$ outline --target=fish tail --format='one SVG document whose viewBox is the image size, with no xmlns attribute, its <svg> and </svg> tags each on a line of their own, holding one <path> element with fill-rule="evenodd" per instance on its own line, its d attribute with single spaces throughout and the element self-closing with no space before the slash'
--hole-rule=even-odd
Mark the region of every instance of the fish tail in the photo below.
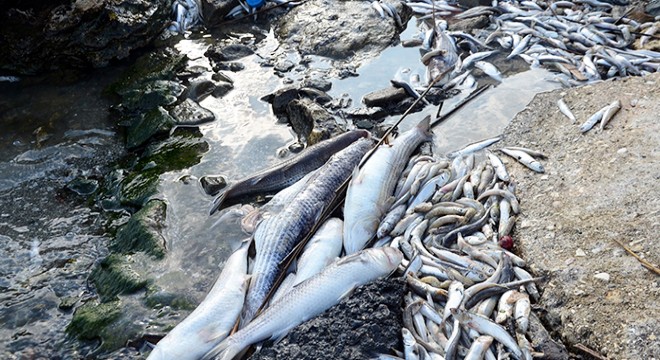
<svg viewBox="0 0 660 360">
<path fill-rule="evenodd" d="M 221 342 L 204 355 L 201 360 L 209 360 L 213 359 L 222 360 L 231 360 L 243 350 L 243 346 L 239 343 L 231 336 Z"/>
</svg>

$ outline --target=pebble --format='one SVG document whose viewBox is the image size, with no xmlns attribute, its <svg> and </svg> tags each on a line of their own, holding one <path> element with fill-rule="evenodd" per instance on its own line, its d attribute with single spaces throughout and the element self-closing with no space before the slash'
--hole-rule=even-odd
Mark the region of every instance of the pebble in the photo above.
<svg viewBox="0 0 660 360">
<path fill-rule="evenodd" d="M 611 281 L 610 280 L 610 276 L 608 273 L 602 272 L 604 273 L 596 273 L 598 274 L 594 275 L 594 278 L 607 282 Z"/>
<path fill-rule="evenodd" d="M 617 150 L 617 154 L 622 155 L 626 153 L 627 152 L 627 148 L 623 147 L 624 148 L 621 148 Z"/>
<path fill-rule="evenodd" d="M 585 257 L 586 255 L 586 253 L 581 249 L 577 249 L 575 255 L 577 257 Z"/>
</svg>

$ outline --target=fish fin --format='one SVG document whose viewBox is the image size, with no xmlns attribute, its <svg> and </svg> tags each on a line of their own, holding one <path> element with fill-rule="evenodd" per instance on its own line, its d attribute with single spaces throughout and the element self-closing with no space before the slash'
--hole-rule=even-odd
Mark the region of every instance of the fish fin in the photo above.
<svg viewBox="0 0 660 360">
<path fill-rule="evenodd" d="M 341 295 L 337 300 L 338 302 L 344 299 L 345 298 L 349 297 L 354 291 L 356 287 L 354 284 L 351 288 L 342 294 Z"/>
<path fill-rule="evenodd" d="M 253 186 L 258 184 L 262 179 L 263 181 L 264 176 L 258 176 L 250 179 L 245 183 L 244 184 L 249 186 Z"/>
<path fill-rule="evenodd" d="M 424 117 L 422 121 L 420 121 L 416 127 L 421 131 L 428 137 L 432 137 L 433 133 L 430 130 L 430 125 L 431 115 L 426 115 L 428 116 Z"/>
<path fill-rule="evenodd" d="M 213 201 L 213 203 L 209 212 L 209 216 L 212 215 L 220 209 L 223 203 L 230 188 L 220 194 L 216 196 L 216 197 Z"/>
<path fill-rule="evenodd" d="M 247 234 L 253 234 L 259 222 L 264 218 L 264 214 L 260 208 L 255 208 L 242 217 L 241 222 L 241 230 Z"/>
<path fill-rule="evenodd" d="M 202 337 L 206 342 L 210 342 L 225 338 L 226 337 L 229 335 L 229 331 L 224 330 L 222 331 L 216 332 L 212 332 L 206 337 Z"/>
<path fill-rule="evenodd" d="M 210 350 L 203 356 L 201 360 L 210 360 L 215 358 L 225 360 L 231 360 L 239 353 L 243 350 L 243 346 L 237 344 L 235 340 L 230 336 L 221 342 Z"/>
</svg>

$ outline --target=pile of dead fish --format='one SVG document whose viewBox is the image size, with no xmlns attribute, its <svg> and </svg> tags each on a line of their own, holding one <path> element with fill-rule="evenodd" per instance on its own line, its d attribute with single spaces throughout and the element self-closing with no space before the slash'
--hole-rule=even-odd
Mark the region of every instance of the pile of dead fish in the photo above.
<svg viewBox="0 0 660 360">
<path fill-rule="evenodd" d="M 258 223 L 252 236 L 256 254 L 251 261 L 248 256 L 248 240 L 228 259 L 218 280 L 198 308 L 161 340 L 150 355 L 149 359 L 233 359 L 254 344 L 270 339 L 279 340 L 294 327 L 335 305 L 356 287 L 389 275 L 398 268 L 403 272 L 410 290 L 405 299 L 403 339 L 405 347 L 400 355 L 408 359 L 493 358 L 509 353 L 516 359 L 529 358 L 534 351 L 527 338 L 531 304 L 539 295 L 531 275 L 524 270 L 525 261 L 509 251 L 512 246 L 511 232 L 521 207 L 515 195 L 515 186 L 499 156 L 481 150 L 500 140 L 496 138 L 476 143 L 442 157 L 425 154 L 412 155 L 421 145 L 431 139 L 428 117 L 417 126 L 384 145 L 375 148 L 365 160 L 374 144 L 366 131 L 353 131 L 309 149 L 312 155 L 320 151 L 335 154 L 315 165 L 304 152 L 294 159 L 236 183 L 241 188 L 252 186 L 272 189 L 276 182 L 282 187 L 295 182 L 276 194 L 269 203 L 244 218 L 244 224 Z M 301 243 L 333 202 L 337 191 L 349 179 L 344 206 L 344 219 L 330 218 L 323 223 L 306 244 Z M 532 157 L 543 155 L 523 148 L 502 148 L 502 152 L 540 173 L 544 168 Z M 281 265 L 300 243 L 304 247 L 296 262 L 287 268 Z M 213 207 L 240 193 L 234 186 L 218 198 Z M 283 273 L 288 275 L 277 287 L 276 279 Z M 389 359 L 395 355 L 380 355 Z"/>
<path fill-rule="evenodd" d="M 614 16 L 612 4 L 595 0 L 541 2 L 537 1 L 501 1 L 491 6 L 477 6 L 462 12 L 455 4 L 442 1 L 407 1 L 408 5 L 418 17 L 420 30 L 419 41 L 425 53 L 421 60 L 428 67 L 427 84 L 441 75 L 446 78 L 439 81 L 441 85 L 458 76 L 461 81 L 468 76 L 465 72 L 476 66 L 489 76 L 501 82 L 501 75 L 498 69 L 483 60 L 501 51 L 492 48 L 494 44 L 499 44 L 509 59 L 520 57 L 532 66 L 544 66 L 561 73 L 554 79 L 568 87 L 619 76 L 638 75 L 655 72 L 660 68 L 660 52 L 644 49 L 660 28 L 660 21 L 641 23 L 625 16 Z M 489 16 L 491 25 L 474 37 L 463 32 L 447 30 L 445 19 L 461 20 L 484 15 Z M 470 53 L 459 57 L 457 49 L 470 48 Z"/>
<path fill-rule="evenodd" d="M 453 160 L 422 155 L 412 157 L 398 182 L 395 195 L 397 199 L 377 230 L 378 243 L 400 248 L 404 255 L 405 275 L 410 291 L 405 300 L 403 339 L 405 348 L 401 356 L 407 359 L 487 359 L 504 358 L 509 354 L 516 359 L 531 359 L 535 351 L 530 343 L 529 322 L 532 301 L 538 300 L 539 294 L 532 277 L 525 269 L 525 261 L 509 251 L 512 246 L 511 232 L 521 208 L 515 193 L 515 184 L 510 177 L 501 159 L 492 152 L 479 150 L 500 139 L 494 139 L 474 144 L 451 154 Z M 530 154 L 540 156 L 539 152 L 518 148 L 502 148 L 502 152 L 514 158 L 535 171 L 542 172 L 544 168 Z"/>
</svg>

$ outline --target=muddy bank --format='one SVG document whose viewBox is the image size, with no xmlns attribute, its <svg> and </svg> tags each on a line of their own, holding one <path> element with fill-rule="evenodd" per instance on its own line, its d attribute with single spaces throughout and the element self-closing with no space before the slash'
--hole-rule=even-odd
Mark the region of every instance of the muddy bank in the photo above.
<svg viewBox="0 0 660 360">
<path fill-rule="evenodd" d="M 644 268 L 613 240 L 619 240 L 654 265 L 660 263 L 660 246 L 656 240 L 660 225 L 658 218 L 660 203 L 657 196 L 660 189 L 660 123 L 656 120 L 660 109 L 660 75 L 655 74 L 644 77 L 635 77 L 537 95 L 527 109 L 517 115 L 505 131 L 505 145 L 520 145 L 543 151 L 549 158 L 543 162 L 546 174 L 535 174 L 510 159 L 507 166 L 516 180 L 523 213 L 517 225 L 515 238 L 517 250 L 536 275 L 548 277 L 540 303 L 546 323 L 557 332 L 574 353 L 581 354 L 574 346 L 580 343 L 612 359 L 650 359 L 660 353 L 660 336 L 657 325 L 660 308 L 660 290 L 658 276 Z M 582 135 L 578 128 L 590 115 L 616 99 L 621 100 L 622 108 L 602 133 L 594 130 Z M 556 103 L 561 97 L 568 104 L 579 122 L 574 124 L 558 111 Z"/>
</svg>

